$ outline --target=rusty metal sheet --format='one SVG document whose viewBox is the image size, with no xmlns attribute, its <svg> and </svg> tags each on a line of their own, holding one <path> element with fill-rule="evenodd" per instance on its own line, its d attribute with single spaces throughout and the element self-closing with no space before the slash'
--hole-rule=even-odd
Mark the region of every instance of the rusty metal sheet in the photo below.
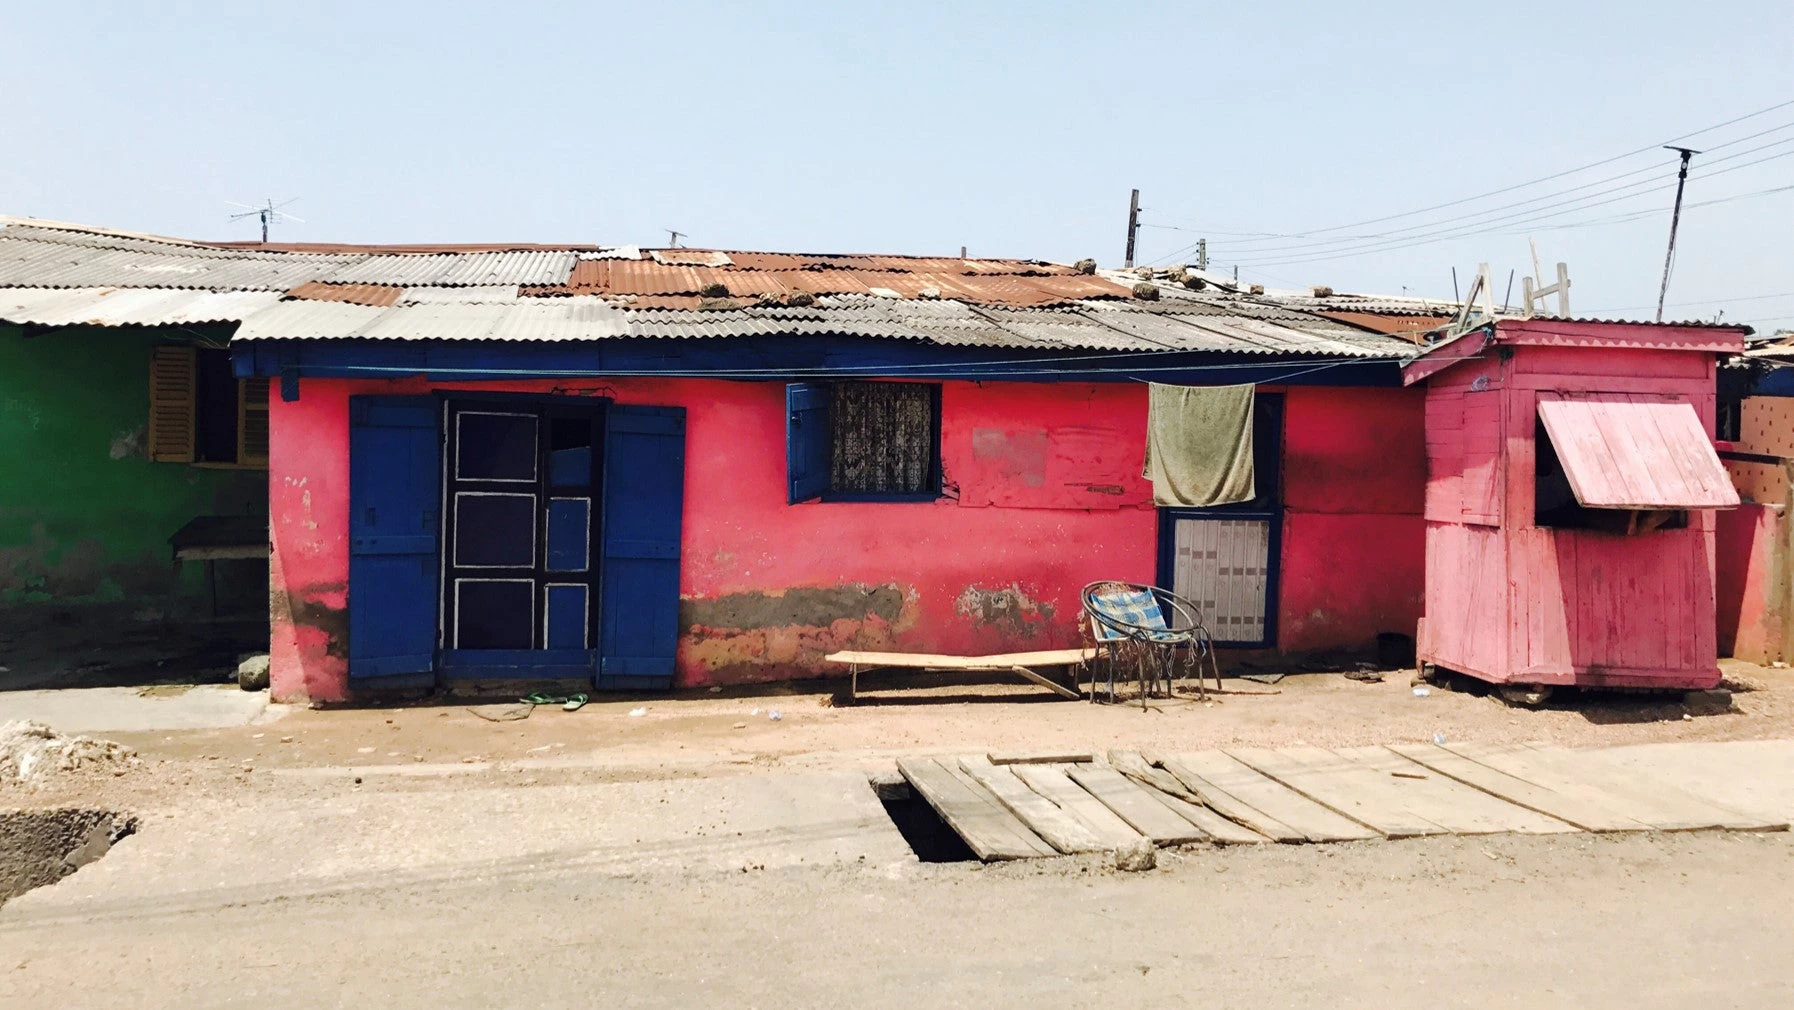
<svg viewBox="0 0 1794 1010">
<path fill-rule="evenodd" d="M 376 306 L 389 306 L 396 303 L 405 289 L 400 286 L 368 284 L 334 284 L 312 281 L 295 287 L 286 293 L 286 297 L 299 299 L 348 302 L 358 304 Z"/>
</svg>

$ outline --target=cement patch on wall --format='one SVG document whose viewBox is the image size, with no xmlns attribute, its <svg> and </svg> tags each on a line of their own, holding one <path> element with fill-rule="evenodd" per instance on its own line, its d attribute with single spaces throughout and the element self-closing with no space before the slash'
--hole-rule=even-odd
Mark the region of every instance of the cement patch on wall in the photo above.
<svg viewBox="0 0 1794 1010">
<path fill-rule="evenodd" d="M 915 622 L 916 591 L 899 585 L 850 584 L 831 587 L 797 587 L 781 591 L 752 591 L 707 598 L 685 598 L 680 604 L 682 669 L 702 668 L 705 678 L 680 681 L 687 686 L 715 681 L 737 683 L 826 675 L 831 671 L 823 656 L 844 649 L 879 650 L 893 648 L 896 635 Z"/>
</svg>

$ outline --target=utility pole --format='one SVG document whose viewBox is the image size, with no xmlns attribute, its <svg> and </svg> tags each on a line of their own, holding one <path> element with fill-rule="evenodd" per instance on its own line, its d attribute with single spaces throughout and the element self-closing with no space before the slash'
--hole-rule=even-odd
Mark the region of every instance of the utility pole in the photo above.
<svg viewBox="0 0 1794 1010">
<path fill-rule="evenodd" d="M 1198 269 L 1205 272 L 1208 268 L 1208 258 L 1206 238 L 1198 239 Z"/>
<path fill-rule="evenodd" d="M 1664 268 L 1655 320 L 1662 323 L 1664 303 L 1673 262 L 1680 210 L 1683 199 L 1683 194 L 1692 156 L 1701 152 L 1686 148 L 1665 145 L 1665 149 L 1678 152 L 1680 156 L 1680 164 L 1677 188 Z"/>
<path fill-rule="evenodd" d="M 1134 264 L 1137 232 L 1138 228 L 1139 190 L 1134 188 L 1131 192 L 1127 231 L 1126 250 L 1123 267 L 1132 268 Z"/>
</svg>

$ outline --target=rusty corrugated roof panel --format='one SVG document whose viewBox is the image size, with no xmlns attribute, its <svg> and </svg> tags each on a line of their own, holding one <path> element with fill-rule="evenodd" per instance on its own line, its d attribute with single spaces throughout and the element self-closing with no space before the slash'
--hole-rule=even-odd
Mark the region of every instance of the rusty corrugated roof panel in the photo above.
<svg viewBox="0 0 1794 1010">
<path fill-rule="evenodd" d="M 358 304 L 376 306 L 389 306 L 396 303 L 405 289 L 400 286 L 368 284 L 336 284 L 312 281 L 297 286 L 285 293 L 286 297 L 299 299 L 348 302 Z"/>
<path fill-rule="evenodd" d="M 1451 316 L 1431 316 L 1403 313 L 1397 314 L 1325 310 L 1316 313 L 1324 317 L 1381 333 L 1396 335 L 1418 336 L 1428 331 L 1451 322 Z"/>
<path fill-rule="evenodd" d="M 613 295 L 696 295 L 712 284 L 721 284 L 731 295 L 783 297 L 797 291 L 812 294 L 886 293 L 899 298 L 942 297 L 982 303 L 1027 306 L 1054 304 L 1090 298 L 1130 296 L 1130 290 L 1105 278 L 1083 274 L 1033 275 L 1002 273 L 976 274 L 936 271 L 905 272 L 869 269 L 754 270 L 665 264 L 654 261 L 581 260 L 575 264 L 564 291 L 532 290 L 532 294 L 568 293 Z"/>
</svg>

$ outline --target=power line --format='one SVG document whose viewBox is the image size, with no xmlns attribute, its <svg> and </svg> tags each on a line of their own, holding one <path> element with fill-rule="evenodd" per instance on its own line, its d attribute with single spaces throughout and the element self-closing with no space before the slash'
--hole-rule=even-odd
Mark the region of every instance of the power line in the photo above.
<svg viewBox="0 0 1794 1010">
<path fill-rule="evenodd" d="M 1614 156 L 1531 180 L 1482 193 L 1410 211 L 1297 233 L 1297 238 L 1336 232 L 1351 228 L 1416 216 L 1469 203 L 1551 181 L 1657 150 L 1665 145 L 1672 144 L 1761 116 L 1794 105 L 1794 99 L 1789 99 L 1732 119 Z"/>
<path fill-rule="evenodd" d="M 1423 233 L 1361 246 L 1343 248 L 1316 254 L 1282 258 L 1227 260 L 1243 265 L 1289 265 L 1329 260 L 1431 244 L 1441 241 L 1489 233 L 1497 228 L 1507 228 L 1673 189 L 1671 184 L 1597 200 L 1593 199 L 1604 194 L 1593 194 L 1497 219 L 1431 233 Z M 1704 179 L 1794 155 L 1794 151 L 1787 151 L 1714 172 L 1703 173 Z M 1637 183 L 1613 190 L 1633 189 Z"/>
<path fill-rule="evenodd" d="M 1680 308 L 1698 306 L 1727 304 L 1740 302 L 1770 300 L 1780 298 L 1794 298 L 1794 292 L 1786 292 L 1772 294 L 1719 298 L 1668 304 L 1667 308 Z M 1612 313 L 1644 310 L 1652 308 L 1652 304 L 1590 310 L 1595 313 Z"/>
<path fill-rule="evenodd" d="M 1668 213 L 1667 208 L 1652 208 L 1644 210 L 1633 211 L 1582 221 L 1545 226 L 1530 230 L 1539 231 L 1550 231 L 1602 226 L 1645 219 Z M 1794 191 L 1794 185 L 1786 185 L 1685 204 L 1684 211 L 1702 207 Z M 1494 234 L 1506 236 L 1527 234 L 1526 231 L 1495 232 Z"/>
<path fill-rule="evenodd" d="M 1322 248 L 1360 240 L 1369 241 L 1402 237 L 1406 234 L 1455 222 L 1499 215 L 1503 211 L 1523 207 L 1647 172 L 1661 172 L 1661 165 L 1652 165 L 1543 195 L 1470 213 L 1404 227 L 1378 234 L 1343 237 L 1275 247 L 1260 247 L 1245 249 L 1244 256 L 1275 252 L 1318 251 Z M 1794 142 L 1794 138 L 1787 138 L 1709 161 L 1708 164 L 1717 164 L 1760 151 Z M 1667 181 L 1676 177 L 1674 172 L 1586 195 L 1590 199 L 1623 189 L 1646 185 L 1658 181 Z M 1710 148 L 1710 152 L 1765 135 L 1794 127 L 1794 121 Z M 1230 248 L 1245 243 L 1229 243 Z"/>
</svg>

